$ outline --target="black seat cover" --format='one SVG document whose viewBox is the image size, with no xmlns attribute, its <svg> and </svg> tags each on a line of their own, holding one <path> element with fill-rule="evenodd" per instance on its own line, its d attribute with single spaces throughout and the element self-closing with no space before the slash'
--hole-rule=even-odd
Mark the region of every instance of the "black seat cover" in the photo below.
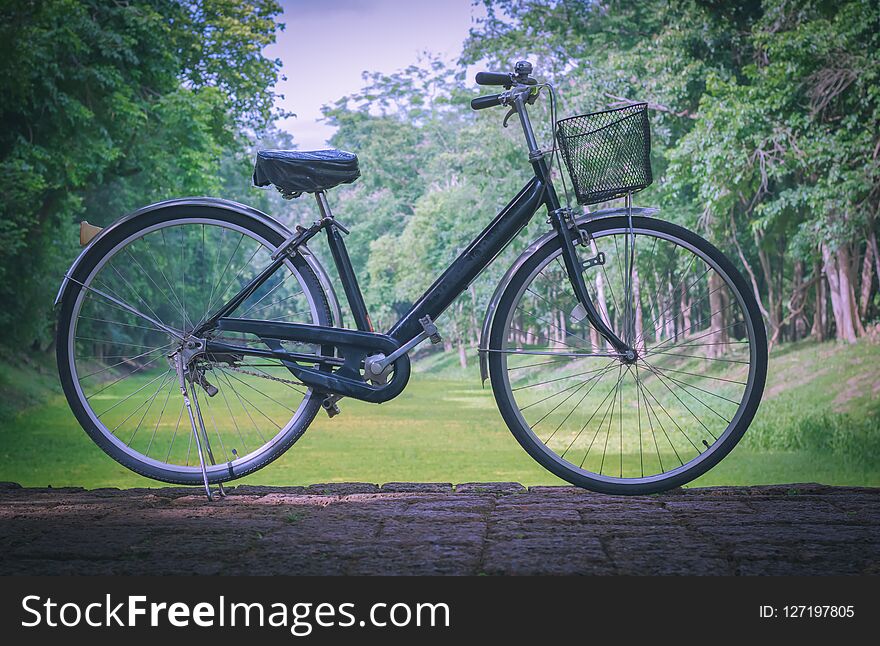
<svg viewBox="0 0 880 646">
<path fill-rule="evenodd" d="M 337 150 L 305 151 L 277 150 L 258 151 L 254 170 L 253 181 L 256 186 L 274 185 L 286 197 L 295 197 L 304 192 L 311 193 L 326 190 L 343 183 L 351 183 L 360 176 L 357 156 L 348 152 Z"/>
</svg>

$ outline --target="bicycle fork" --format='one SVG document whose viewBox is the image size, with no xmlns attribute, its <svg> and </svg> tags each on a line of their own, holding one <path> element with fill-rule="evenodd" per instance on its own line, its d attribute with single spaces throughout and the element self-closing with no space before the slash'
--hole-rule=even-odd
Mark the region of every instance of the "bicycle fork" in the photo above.
<svg viewBox="0 0 880 646">
<path fill-rule="evenodd" d="M 550 212 L 551 223 L 562 241 L 561 252 L 564 264 L 577 300 L 584 309 L 586 317 L 599 334 L 609 342 L 615 350 L 622 355 L 625 361 L 634 361 L 636 357 L 635 351 L 610 328 L 601 317 L 588 292 L 583 275 L 583 265 L 577 254 L 576 242 L 572 234 L 571 225 L 573 221 L 570 210 L 565 208 L 559 208 Z"/>
</svg>

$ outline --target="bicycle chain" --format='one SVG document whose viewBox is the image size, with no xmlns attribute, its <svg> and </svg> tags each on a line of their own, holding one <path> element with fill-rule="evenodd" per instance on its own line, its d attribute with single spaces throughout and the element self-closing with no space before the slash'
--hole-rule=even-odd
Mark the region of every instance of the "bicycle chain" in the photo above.
<svg viewBox="0 0 880 646">
<path fill-rule="evenodd" d="M 261 378 L 286 384 L 304 387 L 308 387 L 301 382 L 277 377 L 267 374 L 255 372 L 227 364 L 227 369 L 238 373 Z M 216 364 L 208 362 L 212 370 Z"/>
</svg>

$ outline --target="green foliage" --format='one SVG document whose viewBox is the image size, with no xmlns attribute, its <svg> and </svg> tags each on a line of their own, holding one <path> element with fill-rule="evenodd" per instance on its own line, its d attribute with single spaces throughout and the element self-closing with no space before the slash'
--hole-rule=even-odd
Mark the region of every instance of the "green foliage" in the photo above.
<svg viewBox="0 0 880 646">
<path fill-rule="evenodd" d="M 273 0 L 208 0 L 132 0 L 110 3 L 93 0 L 52 0 L 29 2 L 0 2 L 0 82 L 5 90 L 0 95 L 0 190 L 5 196 L 0 211 L 0 329 L 7 344 L 46 344 L 51 333 L 51 298 L 76 247 L 74 221 L 84 217 L 103 226 L 135 207 L 155 199 L 188 194 L 218 193 L 220 188 L 219 160 L 242 148 L 242 132 L 263 132 L 273 119 L 273 86 L 281 62 L 264 58 L 261 48 L 274 40 L 279 6 Z"/>
<path fill-rule="evenodd" d="M 332 144 L 358 153 L 362 176 L 354 185 L 334 190 L 334 208 L 344 222 L 349 217 L 353 232 L 347 241 L 355 267 L 361 269 L 362 287 L 377 327 L 386 330 L 465 247 L 528 178 L 529 168 L 523 161 L 518 133 L 500 130 L 496 115 L 474 114 L 467 104 L 474 94 L 457 71 L 434 58 L 423 63 L 389 75 L 366 75 L 367 85 L 361 92 L 344 98 L 325 110 L 326 118 L 338 128 Z M 490 278 L 499 278 L 504 269 L 502 261 L 444 314 L 446 338 L 462 343 L 475 341 L 478 311 L 491 291 Z"/>
<path fill-rule="evenodd" d="M 529 174 L 518 129 L 500 130 L 496 110 L 474 114 L 466 103 L 476 90 L 463 79 L 465 64 L 504 70 L 520 57 L 532 60 L 540 78 L 553 82 L 560 92 L 560 115 L 584 113 L 644 100 L 651 107 L 654 185 L 637 197 L 640 203 L 661 203 L 664 217 L 701 231 L 748 270 L 762 303 L 774 341 L 805 336 L 807 312 L 820 316 L 828 302 L 808 302 L 804 285 L 823 277 L 813 267 L 821 258 L 819 244 L 856 247 L 849 257 L 859 258 L 867 248 L 862 241 L 875 228 L 880 188 L 876 150 L 877 96 L 877 6 L 855 0 L 842 3 L 770 0 L 722 3 L 613 0 L 602 4 L 567 0 L 484 0 L 487 16 L 473 27 L 456 67 L 432 58 L 392 74 L 365 73 L 365 89 L 328 107 L 325 115 L 338 129 L 333 144 L 359 153 L 363 175 L 357 184 L 337 191 L 339 214 L 353 214 L 351 244 L 355 267 L 365 271 L 364 291 L 380 328 L 387 328 L 454 257 Z M 446 315 L 447 336 L 466 343 L 477 343 L 471 309 L 486 302 L 498 272 L 493 268 Z M 532 115 L 545 148 L 551 140 L 546 99 L 533 108 Z M 873 299 L 868 300 L 867 316 L 878 316 Z M 523 247 L 523 238 L 508 251 L 508 257 Z"/>
<path fill-rule="evenodd" d="M 772 407 L 762 417 L 759 423 L 754 424 L 744 440 L 743 446 L 754 450 L 799 451 L 822 453 L 838 456 L 847 461 L 859 464 L 874 465 L 880 461 L 880 435 L 877 431 L 880 426 L 880 414 L 865 416 L 860 415 L 823 413 L 804 416 L 800 410 L 790 408 Z"/>
<path fill-rule="evenodd" d="M 471 112 L 468 103 L 476 89 L 464 76 L 465 65 L 507 70 L 517 58 L 531 58 L 539 75 L 560 89 L 560 117 L 646 100 L 651 108 L 655 185 L 637 197 L 640 203 L 661 203 L 664 217 L 699 230 L 748 269 L 771 328 L 782 339 L 804 337 L 808 315 L 829 319 L 829 304 L 804 291 L 826 272 L 820 246 L 843 250 L 865 324 L 880 317 L 874 272 L 859 273 L 861 258 L 870 266 L 866 236 L 876 235 L 880 180 L 876 123 L 880 122 L 880 11 L 874 2 L 812 0 L 682 1 L 483 0 L 487 17 L 476 22 L 455 66 L 430 57 L 392 73 L 364 72 L 364 89 L 325 107 L 325 118 L 338 129 L 333 144 L 358 153 L 363 177 L 331 194 L 333 209 L 351 226 L 350 252 L 378 327 L 387 329 L 527 178 L 530 172 L 518 130 L 499 128 L 500 111 Z M 102 226 L 144 203 L 187 194 L 216 194 L 277 212 L 280 202 L 273 190 L 258 193 L 246 187 L 255 146 L 290 147 L 293 142 L 273 128 L 273 86 L 281 63 L 261 54 L 275 36 L 279 7 L 273 0 L 169 0 L 0 2 L 2 132 L 0 136 L 0 298 L 9 305 L 0 312 L 0 328 L 7 343 L 47 345 L 52 326 L 48 306 L 61 274 L 76 249 L 75 221 L 84 218 Z M 524 234 L 448 313 L 447 339 L 475 344 L 479 314 L 506 262 L 534 235 Z M 552 146 L 547 100 L 531 111 L 543 146 Z M 304 200 L 284 205 L 299 220 L 314 217 L 312 206 Z"/>
</svg>

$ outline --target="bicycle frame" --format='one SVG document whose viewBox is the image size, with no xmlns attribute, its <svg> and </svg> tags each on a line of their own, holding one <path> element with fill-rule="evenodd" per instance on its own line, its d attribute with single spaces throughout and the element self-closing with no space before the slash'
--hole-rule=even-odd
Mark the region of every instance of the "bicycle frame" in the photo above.
<svg viewBox="0 0 880 646">
<path fill-rule="evenodd" d="M 405 342 L 417 336 L 422 330 L 419 320 L 427 315 L 434 319 L 441 315 L 446 309 L 501 252 L 506 246 L 532 218 L 542 203 L 546 202 L 549 193 L 547 185 L 537 176 L 531 179 L 437 279 L 389 331 L 389 335 L 401 342 Z"/>
<path fill-rule="evenodd" d="M 258 350 L 209 341 L 205 351 L 268 356 L 280 359 L 287 368 L 306 383 L 325 391 L 372 401 L 385 401 L 400 393 L 408 377 L 410 364 L 395 362 L 395 386 L 371 386 L 362 380 L 359 370 L 365 357 L 373 353 L 388 354 L 404 346 L 412 346 L 426 337 L 424 320 L 438 318 L 451 304 L 502 251 L 532 218 L 542 205 L 547 208 L 550 223 L 562 241 L 562 256 L 572 287 L 590 322 L 621 355 L 631 350 L 602 320 L 587 291 L 582 273 L 583 267 L 575 248 L 581 237 L 570 210 L 562 208 L 552 182 L 545 155 L 538 147 L 525 105 L 525 94 L 518 94 L 513 101 L 513 108 L 519 116 L 529 149 L 529 159 L 535 174 L 385 335 L 375 333 L 341 233 L 346 230 L 334 219 L 323 191 L 315 194 L 322 218 L 308 229 L 301 227 L 276 250 L 273 262 L 259 274 L 193 333 L 196 337 L 213 328 L 253 333 L 265 332 L 267 337 L 316 343 L 326 348 L 344 348 L 344 366 L 331 376 L 328 372 L 331 365 L 340 365 L 338 357 L 321 357 L 316 361 L 323 369 L 307 368 L 293 362 L 308 360 L 302 356 L 284 352 L 279 348 Z M 326 230 L 328 244 L 358 331 L 302 324 L 272 323 L 227 317 L 285 263 L 287 257 L 322 230 Z"/>
</svg>

